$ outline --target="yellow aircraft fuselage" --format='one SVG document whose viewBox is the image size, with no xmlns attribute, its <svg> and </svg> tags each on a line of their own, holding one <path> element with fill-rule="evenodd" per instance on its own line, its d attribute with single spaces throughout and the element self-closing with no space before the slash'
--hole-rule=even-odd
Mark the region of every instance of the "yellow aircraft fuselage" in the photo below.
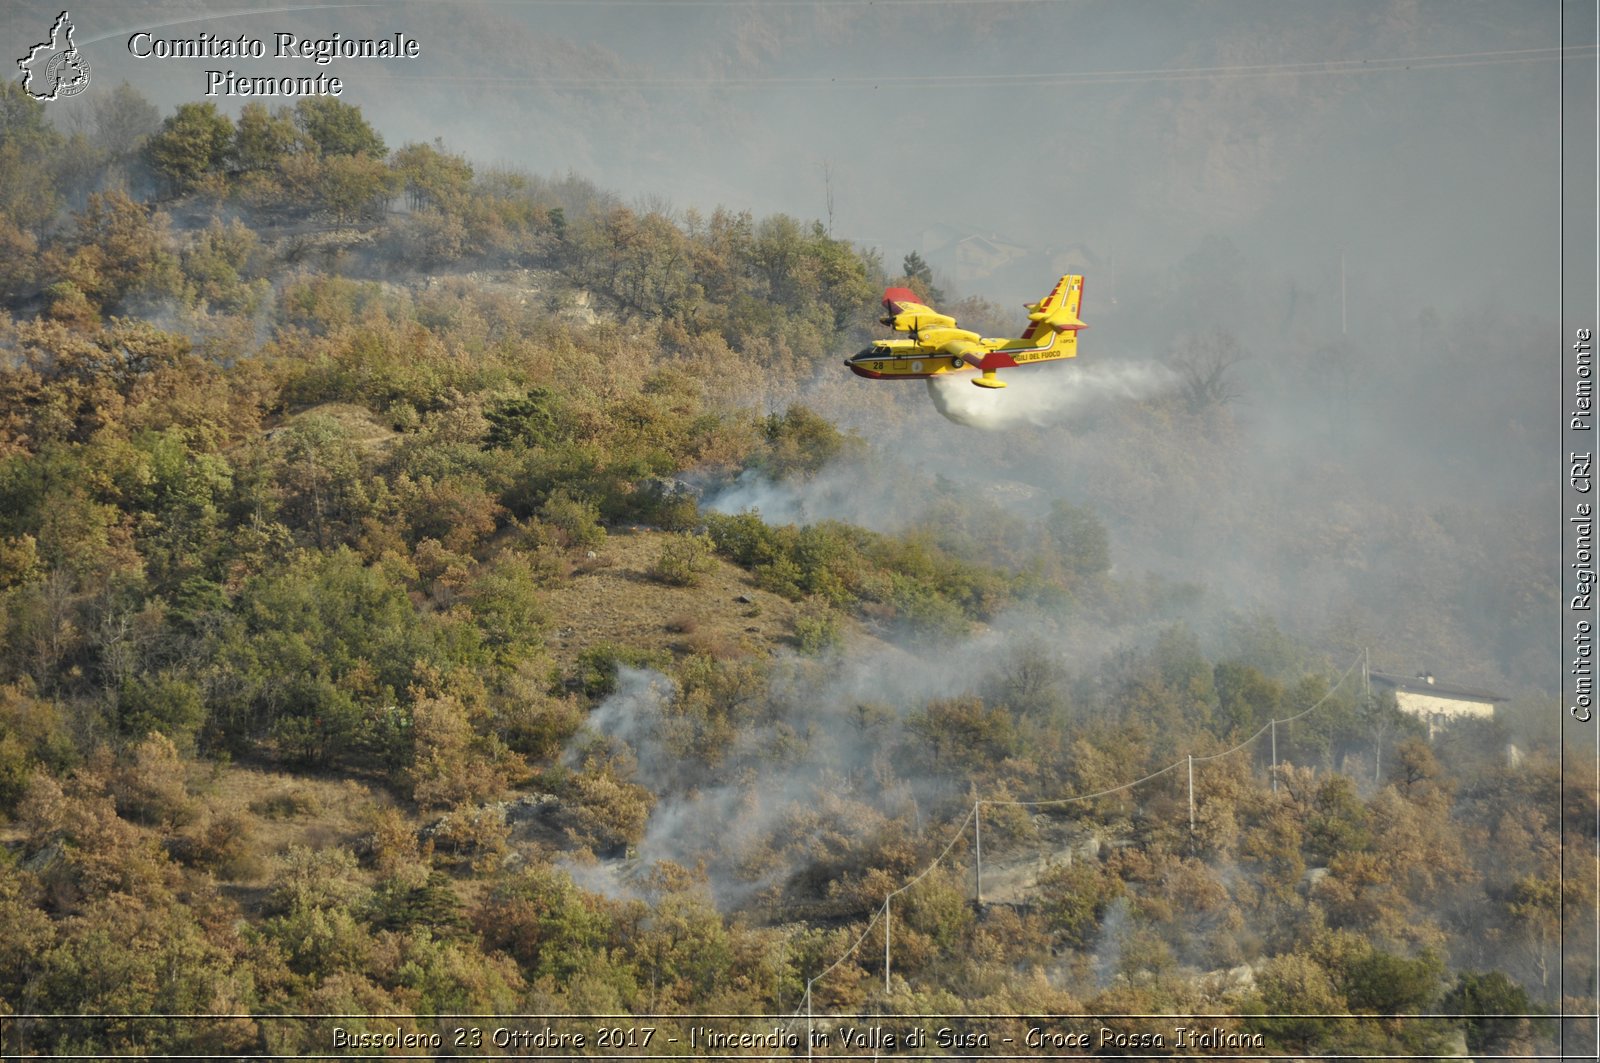
<svg viewBox="0 0 1600 1063">
<path fill-rule="evenodd" d="M 875 342 L 845 363 L 858 375 L 873 379 L 913 379 L 974 370 L 965 358 L 943 354 L 937 345 L 931 345 L 924 340 L 890 339 Z M 975 342 L 985 353 L 1000 352 L 1018 366 L 1035 362 L 1075 357 L 1075 335 L 1052 332 L 1042 345 L 1022 339 L 977 338 Z"/>
<path fill-rule="evenodd" d="M 1082 276 L 1063 276 L 1051 293 L 1038 303 L 1028 305 L 1031 325 L 1022 338 L 989 338 L 955 327 L 954 320 L 912 300 L 914 294 L 905 289 L 888 289 L 883 302 L 889 314 L 882 323 L 911 334 L 911 338 L 878 340 L 844 363 L 854 374 L 871 379 L 917 379 L 980 370 L 973 383 L 988 387 L 1004 387 L 995 375 L 997 370 L 1076 356 L 1077 331 L 1086 326 L 1077 318 L 1082 296 Z"/>
</svg>

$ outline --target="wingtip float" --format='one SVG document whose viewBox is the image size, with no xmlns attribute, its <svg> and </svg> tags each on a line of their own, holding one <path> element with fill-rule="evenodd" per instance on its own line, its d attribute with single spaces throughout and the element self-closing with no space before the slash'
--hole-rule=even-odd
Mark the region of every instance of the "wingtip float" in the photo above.
<svg viewBox="0 0 1600 1063">
<path fill-rule="evenodd" d="M 903 287 L 887 288 L 882 299 L 887 314 L 879 320 L 896 331 L 908 333 L 910 338 L 879 340 L 844 363 L 854 374 L 871 379 L 919 379 L 977 370 L 972 383 L 992 390 L 1007 386 L 998 376 L 998 370 L 1076 356 L 1077 331 L 1087 327 L 1079 317 L 1083 295 L 1083 275 L 1064 275 L 1048 295 L 1036 303 L 1027 304 L 1029 325 L 1021 338 L 985 338 L 956 326 L 955 320 L 923 304 L 915 292 Z"/>
</svg>

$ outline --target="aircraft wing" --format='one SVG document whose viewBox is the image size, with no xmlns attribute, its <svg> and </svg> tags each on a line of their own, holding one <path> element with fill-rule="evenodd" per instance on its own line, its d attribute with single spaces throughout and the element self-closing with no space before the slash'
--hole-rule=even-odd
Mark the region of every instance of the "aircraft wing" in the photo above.
<svg viewBox="0 0 1600 1063">
<path fill-rule="evenodd" d="M 956 319 L 941 314 L 922 303 L 916 293 L 904 287 L 890 287 L 884 293 L 883 304 L 887 313 L 879 322 L 901 332 L 910 332 L 943 327 L 954 327 Z"/>
</svg>

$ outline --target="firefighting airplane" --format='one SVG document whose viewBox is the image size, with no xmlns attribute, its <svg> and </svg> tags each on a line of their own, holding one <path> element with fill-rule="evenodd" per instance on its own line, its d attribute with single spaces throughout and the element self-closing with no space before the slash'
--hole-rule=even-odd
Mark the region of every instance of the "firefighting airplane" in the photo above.
<svg viewBox="0 0 1600 1063">
<path fill-rule="evenodd" d="M 984 388 L 1003 388 L 1007 385 L 997 377 L 996 370 L 1076 356 L 1077 330 L 1087 327 L 1078 317 L 1083 291 L 1083 275 L 1065 275 L 1042 301 L 1028 305 L 1030 325 L 1024 337 L 1013 339 L 984 338 L 975 333 L 955 327 L 955 320 L 922 304 L 915 293 L 904 287 L 887 288 L 882 301 L 889 314 L 879 320 L 897 331 L 909 333 L 910 339 L 879 340 L 844 363 L 857 375 L 873 379 L 905 379 L 924 378 L 976 369 L 981 373 L 970 382 Z"/>
</svg>

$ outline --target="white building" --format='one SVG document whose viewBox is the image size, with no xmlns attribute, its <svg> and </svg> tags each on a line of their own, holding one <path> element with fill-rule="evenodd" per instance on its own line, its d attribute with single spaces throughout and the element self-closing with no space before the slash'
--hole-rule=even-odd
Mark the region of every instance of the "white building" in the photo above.
<svg viewBox="0 0 1600 1063">
<path fill-rule="evenodd" d="M 1504 695 L 1438 682 L 1432 674 L 1424 674 L 1413 677 L 1371 672 L 1369 678 L 1374 689 L 1393 691 L 1399 709 L 1426 722 L 1430 740 L 1438 729 L 1451 721 L 1466 718 L 1493 719 L 1497 705 L 1509 701 Z"/>
</svg>

